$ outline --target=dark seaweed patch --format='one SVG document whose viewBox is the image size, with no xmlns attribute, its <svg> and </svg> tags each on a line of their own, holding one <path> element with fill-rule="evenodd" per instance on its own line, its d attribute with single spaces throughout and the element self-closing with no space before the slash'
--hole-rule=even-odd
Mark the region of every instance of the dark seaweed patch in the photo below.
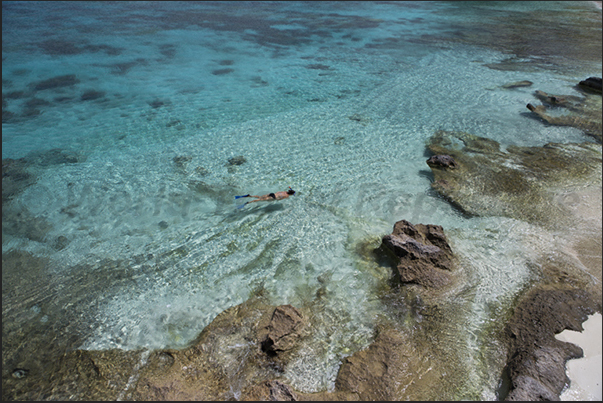
<svg viewBox="0 0 603 403">
<path fill-rule="evenodd" d="M 130 62 L 118 63 L 111 65 L 112 69 L 112 74 L 121 75 L 123 75 L 127 73 L 132 67 L 143 65 L 143 66 L 148 64 L 147 60 L 143 58 L 139 58 L 135 60 Z"/>
<path fill-rule="evenodd" d="M 22 98 L 25 96 L 25 92 L 23 91 L 12 91 L 2 95 L 4 97 L 2 98 L 11 99 L 17 99 Z"/>
<path fill-rule="evenodd" d="M 166 105 L 167 104 L 162 101 L 157 99 L 150 102 L 149 101 L 149 105 L 153 108 L 156 109 L 158 108 Z"/>
<path fill-rule="evenodd" d="M 234 60 L 221 60 L 220 62 L 219 60 L 219 65 L 225 66 L 229 66 L 234 64 Z"/>
<path fill-rule="evenodd" d="M 23 110 L 22 115 L 22 116 L 27 118 L 34 117 L 35 117 L 41 114 L 41 112 L 39 109 L 33 108 L 27 108 Z"/>
<path fill-rule="evenodd" d="M 225 68 L 223 69 L 217 69 L 212 71 L 212 74 L 215 75 L 223 75 L 228 74 L 235 71 L 231 68 Z"/>
<path fill-rule="evenodd" d="M 58 76 L 45 80 L 33 84 L 35 90 L 38 91 L 42 90 L 59 88 L 64 87 L 76 85 L 80 82 L 74 74 L 68 75 Z"/>
<path fill-rule="evenodd" d="M 15 118 L 15 114 L 14 113 L 4 109 L 2 109 L 2 123 L 9 123 Z"/>
<path fill-rule="evenodd" d="M 81 101 L 94 100 L 104 97 L 106 93 L 104 91 L 88 90 L 81 95 Z"/>
<path fill-rule="evenodd" d="M 169 59 L 174 58 L 176 54 L 176 46 L 171 44 L 165 44 L 160 46 L 160 53 L 164 56 Z"/>
<path fill-rule="evenodd" d="M 322 70 L 330 70 L 330 68 L 328 65 L 320 64 L 310 64 L 305 66 L 307 69 Z"/>
<path fill-rule="evenodd" d="M 84 50 L 93 53 L 95 53 L 103 51 L 108 55 L 113 56 L 119 55 L 122 53 L 123 49 L 119 48 L 116 48 L 109 45 L 103 44 L 99 45 L 87 45 L 83 47 Z"/>
<path fill-rule="evenodd" d="M 122 49 L 113 47 L 105 44 L 96 45 L 90 44 L 83 44 L 65 40 L 55 40 L 51 39 L 43 42 L 38 45 L 45 53 L 55 56 L 75 55 L 87 52 L 94 53 L 100 52 L 102 51 L 111 56 L 122 54 Z"/>
<path fill-rule="evenodd" d="M 268 82 L 264 80 L 259 76 L 255 76 L 250 80 L 255 84 L 252 84 L 252 87 L 261 87 L 268 86 L 269 84 Z"/>
<path fill-rule="evenodd" d="M 50 102 L 47 101 L 43 99 L 37 98 L 30 98 L 25 104 L 26 107 L 29 108 L 34 108 L 40 106 L 45 106 L 50 105 Z"/>
<path fill-rule="evenodd" d="M 12 74 L 16 76 L 23 76 L 28 74 L 30 70 L 21 68 L 20 69 L 16 69 L 12 71 Z"/>
<path fill-rule="evenodd" d="M 70 101 L 74 99 L 74 97 L 68 96 L 60 96 L 53 99 L 56 102 L 61 103 Z"/>
<path fill-rule="evenodd" d="M 73 42 L 62 40 L 47 40 L 39 44 L 39 46 L 46 54 L 55 55 L 73 55 L 78 54 L 84 51 Z"/>
</svg>

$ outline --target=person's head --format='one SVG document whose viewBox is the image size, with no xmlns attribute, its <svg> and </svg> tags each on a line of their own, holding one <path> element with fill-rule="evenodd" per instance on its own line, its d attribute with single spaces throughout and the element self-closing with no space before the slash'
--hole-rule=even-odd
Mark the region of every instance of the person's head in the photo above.
<svg viewBox="0 0 603 403">
<path fill-rule="evenodd" d="M 287 191 L 287 194 L 292 195 L 296 194 L 295 193 L 295 192 L 290 186 Z"/>
</svg>

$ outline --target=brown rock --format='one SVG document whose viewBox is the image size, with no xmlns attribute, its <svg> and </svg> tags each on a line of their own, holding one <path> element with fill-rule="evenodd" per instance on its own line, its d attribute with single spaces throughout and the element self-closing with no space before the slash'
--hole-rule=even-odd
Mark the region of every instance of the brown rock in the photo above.
<svg viewBox="0 0 603 403">
<path fill-rule="evenodd" d="M 282 305 L 275 308 L 270 323 L 260 334 L 261 346 L 261 350 L 271 357 L 275 356 L 282 352 L 289 350 L 294 346 L 304 325 L 304 321 L 301 314 L 297 309 L 290 305 Z"/>
<path fill-rule="evenodd" d="M 556 289 L 542 285 L 540 288 L 533 290 L 523 297 L 506 327 L 505 331 L 509 345 L 506 372 L 510 381 L 508 393 L 500 397 L 506 400 L 559 400 L 559 395 L 569 381 L 565 372 L 565 364 L 568 359 L 583 357 L 582 349 L 575 345 L 557 340 L 554 335 L 566 329 L 582 331 L 582 322 L 587 319 L 587 315 L 594 312 L 594 303 L 585 291 L 568 288 Z"/>
<path fill-rule="evenodd" d="M 448 284 L 451 280 L 448 272 L 453 270 L 452 251 L 443 232 L 442 226 L 420 224 L 414 225 L 404 219 L 395 224 L 392 234 L 384 236 L 382 240 L 382 247 L 394 254 L 398 261 L 394 276 L 400 283 L 412 283 L 431 288 L 439 288 Z"/>
<path fill-rule="evenodd" d="M 458 165 L 452 156 L 448 155 L 434 155 L 426 161 L 428 165 L 432 168 L 448 168 L 453 169 L 458 167 Z"/>
</svg>

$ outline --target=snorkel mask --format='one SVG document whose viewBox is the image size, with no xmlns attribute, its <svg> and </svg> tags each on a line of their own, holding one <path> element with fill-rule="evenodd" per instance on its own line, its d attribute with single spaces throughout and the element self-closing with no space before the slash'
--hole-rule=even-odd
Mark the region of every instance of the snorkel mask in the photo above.
<svg viewBox="0 0 603 403">
<path fill-rule="evenodd" d="M 287 192 L 287 194 L 292 195 L 294 195 L 296 193 L 289 185 Z"/>
</svg>

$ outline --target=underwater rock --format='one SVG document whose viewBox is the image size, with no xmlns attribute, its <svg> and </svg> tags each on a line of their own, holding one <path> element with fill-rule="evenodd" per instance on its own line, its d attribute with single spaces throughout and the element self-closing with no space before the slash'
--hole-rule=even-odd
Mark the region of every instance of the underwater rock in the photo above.
<svg viewBox="0 0 603 403">
<path fill-rule="evenodd" d="M 11 205 L 2 207 L 2 231 L 4 233 L 18 237 L 23 237 L 38 242 L 42 242 L 48 233 L 52 229 L 52 225 L 45 219 L 43 217 L 35 216 L 25 208 L 21 208 Z"/>
<path fill-rule="evenodd" d="M 192 157 L 183 155 L 184 156 L 175 156 L 172 160 L 177 168 L 184 170 L 188 164 L 192 159 Z"/>
<path fill-rule="evenodd" d="M 432 137 L 427 147 L 429 151 L 435 155 L 451 155 L 458 166 L 454 169 L 442 169 L 429 165 L 435 178 L 431 187 L 463 213 L 470 216 L 504 216 L 542 225 L 552 225 L 559 227 L 571 220 L 571 216 L 562 206 L 552 202 L 555 193 L 570 186 L 578 186 L 577 183 L 590 184 L 599 183 L 601 158 L 601 146 L 595 143 L 567 144 L 549 143 L 542 147 L 528 147 L 508 146 L 505 151 L 500 149 L 500 144 L 493 140 L 462 132 L 437 131 Z"/>
<path fill-rule="evenodd" d="M 35 182 L 34 176 L 29 173 L 27 169 L 29 164 L 22 158 L 18 159 L 13 159 L 7 158 L 2 160 L 2 203 L 11 199 L 22 192 L 26 188 Z"/>
<path fill-rule="evenodd" d="M 522 87 L 528 87 L 534 84 L 533 83 L 533 82 L 525 80 L 523 81 L 512 82 L 502 85 L 501 87 L 505 89 L 519 88 Z"/>
<path fill-rule="evenodd" d="M 9 123 L 14 120 L 16 116 L 15 113 L 12 112 L 4 109 L 2 109 L 2 123 Z"/>
<path fill-rule="evenodd" d="M 87 90 L 81 95 L 80 99 L 83 101 L 94 100 L 105 97 L 105 91 Z"/>
<path fill-rule="evenodd" d="M 532 112 L 546 122 L 552 125 L 574 127 L 581 130 L 586 134 L 593 137 L 600 143 L 602 142 L 602 110 L 601 98 L 594 95 L 587 95 L 583 98 L 569 95 L 551 95 L 541 91 L 536 91 L 534 95 L 543 102 L 552 106 L 565 108 L 571 113 L 558 116 L 553 116 L 547 112 L 547 108 L 543 105 L 539 105 L 535 106 L 529 103 L 525 106 Z"/>
<path fill-rule="evenodd" d="M 514 401 L 541 400 L 559 400 L 559 395 L 569 381 L 565 371 L 566 360 L 583 357 L 582 349 L 574 344 L 560 341 L 554 335 L 566 329 L 582 332 L 582 323 L 587 319 L 587 315 L 594 313 L 593 302 L 585 291 L 569 288 L 557 288 L 542 286 L 527 293 L 521 300 L 515 309 L 512 317 L 506 325 L 505 331 L 509 348 L 505 371 L 509 381 L 508 390 L 502 391 L 507 396 L 498 396 L 502 399 Z"/>
<path fill-rule="evenodd" d="M 35 151 L 28 154 L 24 159 L 28 163 L 44 167 L 53 165 L 78 163 L 86 161 L 86 157 L 76 152 L 56 148 L 43 151 Z"/>
<path fill-rule="evenodd" d="M 216 69 L 212 71 L 212 74 L 215 75 L 225 75 L 234 72 L 234 69 L 230 68 L 224 68 L 222 69 Z"/>
<path fill-rule="evenodd" d="M 150 101 L 149 104 L 152 108 L 156 109 L 158 108 L 166 105 L 166 103 L 160 100 L 156 99 L 157 100 Z"/>
<path fill-rule="evenodd" d="M 37 91 L 41 91 L 42 90 L 59 88 L 63 87 L 72 86 L 77 84 L 81 81 L 73 74 L 68 75 L 58 76 L 49 79 L 38 82 L 33 84 L 33 88 Z"/>
<path fill-rule="evenodd" d="M 244 164 L 247 161 L 245 157 L 241 155 L 242 156 L 238 156 L 234 157 L 228 159 L 228 165 L 232 166 L 236 166 Z"/>
<path fill-rule="evenodd" d="M 597 93 L 601 94 L 602 92 L 602 78 L 598 77 L 590 77 L 585 80 L 579 82 L 579 86 L 583 89 Z"/>
<path fill-rule="evenodd" d="M 52 246 L 57 250 L 62 250 L 66 248 L 69 245 L 70 241 L 66 236 L 60 235 L 53 241 Z"/>
<path fill-rule="evenodd" d="M 395 224 L 392 234 L 384 236 L 381 245 L 395 255 L 398 260 L 394 276 L 395 280 L 403 284 L 408 283 L 418 284 L 428 288 L 440 288 L 449 284 L 451 279 L 449 273 L 453 268 L 453 254 L 441 226 L 435 225 L 412 224 L 404 219 Z"/>
</svg>

